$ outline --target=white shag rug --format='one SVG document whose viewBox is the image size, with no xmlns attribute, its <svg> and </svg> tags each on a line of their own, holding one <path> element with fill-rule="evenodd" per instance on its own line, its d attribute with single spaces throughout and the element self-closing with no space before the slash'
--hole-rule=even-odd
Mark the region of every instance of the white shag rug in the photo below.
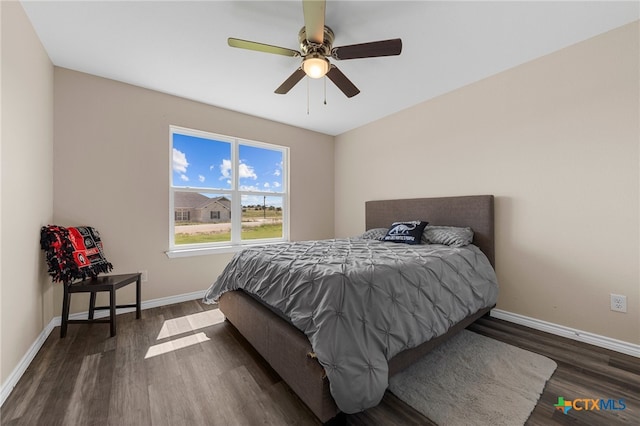
<svg viewBox="0 0 640 426">
<path fill-rule="evenodd" d="M 389 390 L 399 398 L 441 426 L 498 425 L 523 425 L 535 407 L 547 381 L 558 365 L 551 359 L 481 335 L 464 330 L 435 349 L 419 361 L 391 378 Z"/>
</svg>

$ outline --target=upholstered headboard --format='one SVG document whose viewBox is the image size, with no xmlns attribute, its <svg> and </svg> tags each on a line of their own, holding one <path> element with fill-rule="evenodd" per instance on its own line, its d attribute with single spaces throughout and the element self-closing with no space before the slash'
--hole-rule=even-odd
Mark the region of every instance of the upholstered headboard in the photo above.
<svg viewBox="0 0 640 426">
<path fill-rule="evenodd" d="M 369 201 L 365 202 L 365 217 L 366 229 L 388 227 L 395 221 L 421 220 L 427 221 L 432 225 L 471 227 L 474 232 L 474 244 L 480 248 L 495 268 L 494 210 L 494 195 L 479 195 L 477 196 L 466 196 Z"/>
</svg>

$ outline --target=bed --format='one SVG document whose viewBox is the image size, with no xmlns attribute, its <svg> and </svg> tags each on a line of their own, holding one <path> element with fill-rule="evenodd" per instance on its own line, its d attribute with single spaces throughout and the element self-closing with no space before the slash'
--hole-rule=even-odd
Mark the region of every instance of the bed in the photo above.
<svg viewBox="0 0 640 426">
<path fill-rule="evenodd" d="M 228 321 L 242 334 L 323 423 L 342 411 L 349 413 L 361 411 L 378 403 L 387 387 L 389 377 L 407 367 L 442 342 L 490 311 L 497 297 L 497 283 L 495 279 L 494 220 L 493 195 L 370 201 L 365 203 L 365 229 L 387 228 L 394 222 L 421 219 L 432 225 L 470 227 L 473 231 L 473 245 L 455 249 L 445 246 L 409 245 L 354 238 L 280 244 L 245 250 L 236 255 L 205 296 L 205 302 L 216 302 Z M 434 289 L 418 280 L 429 274 L 436 276 L 442 285 Z M 394 324 L 407 322 L 407 330 L 398 331 Z M 323 293 L 322 287 L 336 289 L 338 295 Z M 398 279 L 388 288 L 380 285 Z M 419 272 L 413 268 L 424 267 L 428 270 Z M 306 303 L 301 308 L 297 304 L 301 299 Z M 378 265 L 378 258 L 387 260 Z"/>
</svg>

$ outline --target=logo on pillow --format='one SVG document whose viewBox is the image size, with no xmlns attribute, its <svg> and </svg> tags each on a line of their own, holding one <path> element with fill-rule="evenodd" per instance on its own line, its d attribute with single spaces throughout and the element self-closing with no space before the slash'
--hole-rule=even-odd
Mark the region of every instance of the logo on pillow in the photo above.
<svg viewBox="0 0 640 426">
<path fill-rule="evenodd" d="M 385 241 L 412 244 L 420 244 L 422 235 L 423 232 L 428 223 L 423 221 L 410 221 L 406 222 L 394 222 L 386 234 L 381 240 Z"/>
</svg>

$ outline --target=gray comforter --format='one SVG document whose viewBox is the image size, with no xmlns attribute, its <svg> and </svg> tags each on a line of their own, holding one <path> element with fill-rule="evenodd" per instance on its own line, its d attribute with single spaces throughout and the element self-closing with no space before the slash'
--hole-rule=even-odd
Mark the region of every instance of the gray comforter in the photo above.
<svg viewBox="0 0 640 426">
<path fill-rule="evenodd" d="M 279 311 L 307 335 L 314 350 L 329 379 L 331 392 L 338 407 L 345 413 L 358 412 L 379 404 L 388 385 L 388 360 L 403 350 L 414 347 L 446 332 L 449 327 L 478 310 L 496 304 L 498 289 L 495 273 L 484 254 L 474 245 L 458 248 L 439 245 L 409 245 L 354 238 L 288 243 L 248 248 L 236 254 L 206 294 L 204 302 L 213 303 L 225 292 L 240 289 L 252 294 Z"/>
</svg>

